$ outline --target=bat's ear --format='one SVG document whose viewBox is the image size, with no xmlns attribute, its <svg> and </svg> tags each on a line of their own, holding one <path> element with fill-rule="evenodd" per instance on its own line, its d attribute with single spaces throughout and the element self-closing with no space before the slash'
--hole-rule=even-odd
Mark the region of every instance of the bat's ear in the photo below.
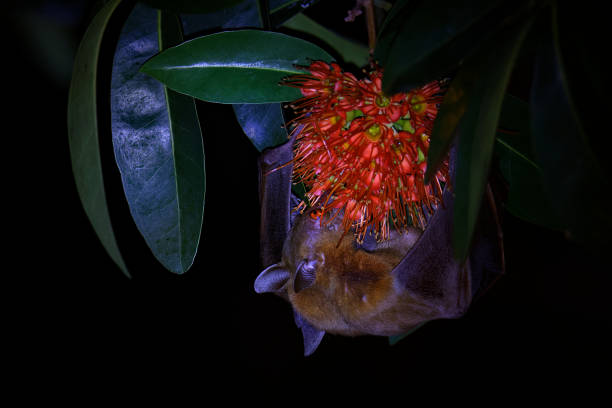
<svg viewBox="0 0 612 408">
<path fill-rule="evenodd" d="M 301 316 L 298 312 L 294 311 L 294 319 L 296 324 L 302 331 L 303 336 L 304 340 L 304 356 L 308 356 L 312 354 L 318 347 L 322 339 L 326 332 L 318 329 L 313 326 Z"/>
<path fill-rule="evenodd" d="M 290 272 L 281 262 L 270 266 L 260 273 L 260 275 L 255 279 L 254 288 L 257 293 L 277 292 L 286 291 L 286 287 L 285 286 L 290 277 Z"/>
</svg>

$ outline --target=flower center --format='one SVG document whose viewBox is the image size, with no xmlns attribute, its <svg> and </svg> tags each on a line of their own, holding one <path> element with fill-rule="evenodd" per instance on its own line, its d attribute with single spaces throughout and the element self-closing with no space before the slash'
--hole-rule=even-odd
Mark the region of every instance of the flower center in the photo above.
<svg viewBox="0 0 612 408">
<path fill-rule="evenodd" d="M 377 142 L 380 139 L 381 135 L 381 131 L 380 126 L 377 122 L 367 129 L 366 133 L 369 140 L 373 142 Z"/>
<path fill-rule="evenodd" d="M 390 103 L 390 99 L 385 96 L 381 94 L 380 94 L 375 98 L 375 102 L 377 106 L 382 108 L 387 107 Z"/>
<path fill-rule="evenodd" d="M 415 113 L 420 114 L 426 109 L 427 104 L 425 103 L 424 102 L 425 98 L 421 95 L 414 95 L 416 96 L 412 97 L 410 102 Z"/>
</svg>

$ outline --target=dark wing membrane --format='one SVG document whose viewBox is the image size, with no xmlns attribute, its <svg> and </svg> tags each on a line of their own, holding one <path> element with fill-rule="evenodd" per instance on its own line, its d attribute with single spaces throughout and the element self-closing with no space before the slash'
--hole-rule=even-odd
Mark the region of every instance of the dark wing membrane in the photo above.
<svg viewBox="0 0 612 408">
<path fill-rule="evenodd" d="M 500 207 L 499 202 L 494 195 L 490 185 L 488 185 L 477 223 L 471 251 L 468 262 L 469 262 L 471 271 L 473 300 L 481 296 L 499 277 L 505 273 L 505 265 L 503 241 L 503 236 L 498 211 Z"/>
<path fill-rule="evenodd" d="M 260 255 L 262 266 L 266 267 L 281 260 L 283 244 L 288 234 L 290 227 L 291 176 L 292 172 L 293 146 L 294 138 L 286 143 L 275 148 L 265 150 L 260 156 L 259 161 L 260 199 Z"/>
</svg>

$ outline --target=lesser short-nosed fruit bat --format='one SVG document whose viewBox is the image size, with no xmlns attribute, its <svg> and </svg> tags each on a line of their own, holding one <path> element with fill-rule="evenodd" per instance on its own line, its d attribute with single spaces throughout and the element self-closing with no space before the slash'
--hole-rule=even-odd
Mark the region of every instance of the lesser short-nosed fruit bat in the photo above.
<svg viewBox="0 0 612 408">
<path fill-rule="evenodd" d="M 288 300 L 293 307 L 296 325 L 301 328 L 304 338 L 305 356 L 315 351 L 326 332 L 351 336 L 370 334 L 386 336 L 402 334 L 432 319 L 460 317 L 465 313 L 476 293 L 489 286 L 503 271 L 503 251 L 493 203 L 484 204 L 473 242 L 472 252 L 467 261 L 460 263 L 454 259 L 451 242 L 453 203 L 452 191 L 446 190 L 443 197 L 444 203 L 431 216 L 424 231 L 414 228 L 402 233 L 393 230 L 389 240 L 380 242 L 369 236 L 359 245 L 350 234 L 344 235 L 340 216 L 330 221 L 313 215 L 313 209 L 291 218 L 291 166 L 286 166 L 271 172 L 292 158 L 292 142 L 264 152 L 260 158 L 261 227 L 261 256 L 265 269 L 255 280 L 255 290 L 259 293 L 272 292 Z"/>
</svg>

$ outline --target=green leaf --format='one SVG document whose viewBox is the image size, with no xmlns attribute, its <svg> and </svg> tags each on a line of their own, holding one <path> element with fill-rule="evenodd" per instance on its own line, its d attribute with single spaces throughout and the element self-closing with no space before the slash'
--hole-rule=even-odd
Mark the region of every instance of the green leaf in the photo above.
<svg viewBox="0 0 612 408">
<path fill-rule="evenodd" d="M 424 180 L 428 183 L 446 157 L 455 136 L 455 130 L 463 117 L 467 109 L 468 97 L 466 94 L 466 88 L 470 87 L 478 79 L 473 76 L 478 72 L 463 70 L 451 84 L 445 95 L 435 120 L 430 138 L 430 144 L 427 157 L 427 165 Z"/>
<path fill-rule="evenodd" d="M 513 149 L 517 151 L 528 160 L 535 163 L 535 158 L 533 152 L 531 137 L 531 116 L 529 104 L 523 100 L 510 94 L 506 94 L 503 101 L 498 126 L 497 138 L 507 144 Z"/>
<path fill-rule="evenodd" d="M 271 30 L 270 9 L 269 0 L 257 0 L 258 7 L 261 25 L 264 30 Z"/>
<path fill-rule="evenodd" d="M 224 29 L 251 28 L 261 28 L 261 24 L 257 0 L 244 0 L 232 7 L 221 10 L 204 14 L 184 14 L 180 16 L 183 26 L 184 36 L 191 38 L 197 37 L 204 34 L 208 34 L 212 32 L 218 32 Z"/>
<path fill-rule="evenodd" d="M 287 140 L 287 132 L 281 127 L 284 123 L 280 104 L 234 104 L 233 108 L 239 123 L 247 136 L 259 151 L 282 143 Z M 258 15 L 258 9 L 257 0 L 243 1 L 239 6 L 224 10 L 220 12 L 203 15 L 191 15 L 183 18 L 183 27 L 187 26 L 191 32 L 201 32 L 215 27 L 228 28 L 260 27 L 260 19 Z"/>
<path fill-rule="evenodd" d="M 397 0 L 386 15 L 384 20 L 378 31 L 374 53 L 374 57 L 383 67 L 388 58 L 391 47 L 401 29 L 418 3 L 411 0 Z"/>
<path fill-rule="evenodd" d="M 260 152 L 267 148 L 274 147 L 284 143 L 288 141 L 288 135 L 284 125 L 284 119 L 282 114 L 281 105 L 277 103 L 271 104 L 235 104 L 233 107 L 236 117 L 244 132 L 254 145 Z"/>
<path fill-rule="evenodd" d="M 501 32 L 468 61 L 451 84 L 451 88 L 458 86 L 466 99 L 467 106 L 458 128 L 458 157 L 456 166 L 455 183 L 456 198 L 454 204 L 453 242 L 455 257 L 463 261 L 468 255 L 472 237 L 488 178 L 490 162 L 501 108 L 505 92 L 518 52 L 531 25 L 531 19 L 516 26 Z"/>
<path fill-rule="evenodd" d="M 544 189 L 541 170 L 534 160 L 531 147 L 530 117 L 529 104 L 511 95 L 506 95 L 503 103 L 498 126 L 498 131 L 495 146 L 495 154 L 498 160 L 499 168 L 502 174 L 508 183 L 508 197 L 504 205 L 511 214 L 524 220 L 538 225 L 558 230 L 563 228 L 563 224 L 560 219 L 556 217 Z"/>
<path fill-rule="evenodd" d="M 177 44 L 182 41 L 180 23 L 177 17 L 141 4 L 137 4 L 125 23 L 119 39 L 114 59 L 111 86 L 111 111 L 113 142 L 115 158 L 121 174 L 124 190 L 133 219 L 155 257 L 169 270 L 176 273 L 184 273 L 192 265 L 200 238 L 204 210 L 205 180 L 204 156 L 201 132 L 193 98 L 166 89 L 162 84 L 139 71 L 141 64 L 164 48 Z"/>
<path fill-rule="evenodd" d="M 283 24 L 283 26 L 296 31 L 312 35 L 323 41 L 341 57 L 345 63 L 353 64 L 358 67 L 366 66 L 369 61 L 369 52 L 367 46 L 357 43 L 342 37 L 326 28 L 303 14 L 298 14 Z"/>
<path fill-rule="evenodd" d="M 98 137 L 96 92 L 97 80 L 97 68 L 102 38 L 109 19 L 121 0 L 113 0 L 106 4 L 95 16 L 84 35 L 78 48 L 74 63 L 73 76 L 70 84 L 67 116 L 69 144 L 72 167 L 78 193 L 86 214 L 105 249 L 126 276 L 130 276 L 117 244 L 112 227 L 107 205 L 103 179 Z"/>
<path fill-rule="evenodd" d="M 245 0 L 217 0 L 213 1 L 191 0 L 139 0 L 139 2 L 144 3 L 152 7 L 176 13 L 208 13 L 230 8 L 240 3 Z"/>
<path fill-rule="evenodd" d="M 273 13 L 288 8 L 288 7 L 299 6 L 300 0 L 270 0 L 270 12 Z"/>
<path fill-rule="evenodd" d="M 557 37 L 556 11 L 553 7 L 552 19 L 547 15 L 539 27 L 539 46 L 536 55 L 533 83 L 531 93 L 533 146 L 537 161 L 541 166 L 545 190 L 556 213 L 568 226 L 568 234 L 570 238 L 587 245 L 590 249 L 608 249 L 606 244 L 612 227 L 612 219 L 610 215 L 610 183 L 590 147 L 581 122 L 581 118 L 577 114 L 567 82 L 566 76 L 560 55 Z"/>
<path fill-rule="evenodd" d="M 375 57 L 385 69 L 385 75 L 383 79 L 383 91 L 389 94 L 412 89 L 432 80 L 449 74 L 460 65 L 463 59 L 472 53 L 495 32 L 517 16 L 525 13 L 531 3 L 521 1 L 517 4 L 513 2 L 478 0 L 459 2 L 452 0 L 442 0 L 436 2 L 426 1 L 416 4 L 412 2 L 403 3 L 404 8 L 393 12 L 390 20 L 379 37 L 379 42 L 375 51 Z"/>
<path fill-rule="evenodd" d="M 319 0 L 299 1 L 301 0 L 270 0 L 271 26 L 274 27 L 279 27 L 286 21 L 290 19 L 297 14 L 301 13 L 310 7 L 319 2 Z"/>
<path fill-rule="evenodd" d="M 561 230 L 565 227 L 552 210 L 549 200 L 544 191 L 541 169 L 523 154 L 502 139 L 497 138 L 495 148 L 496 154 L 499 159 L 499 168 L 509 185 L 508 198 L 504 206 L 513 215 L 524 220 L 535 224 L 553 229 Z"/>
<path fill-rule="evenodd" d="M 301 97 L 299 90 L 278 84 L 281 79 L 289 75 L 303 73 L 296 65 L 308 65 L 308 59 L 329 61 L 333 58 L 319 47 L 303 40 L 278 33 L 253 30 L 238 30 L 218 33 L 198 38 L 169 49 L 152 58 L 144 64 L 141 70 L 157 79 L 173 90 L 210 102 L 225 103 L 266 103 L 292 101 Z"/>
</svg>

